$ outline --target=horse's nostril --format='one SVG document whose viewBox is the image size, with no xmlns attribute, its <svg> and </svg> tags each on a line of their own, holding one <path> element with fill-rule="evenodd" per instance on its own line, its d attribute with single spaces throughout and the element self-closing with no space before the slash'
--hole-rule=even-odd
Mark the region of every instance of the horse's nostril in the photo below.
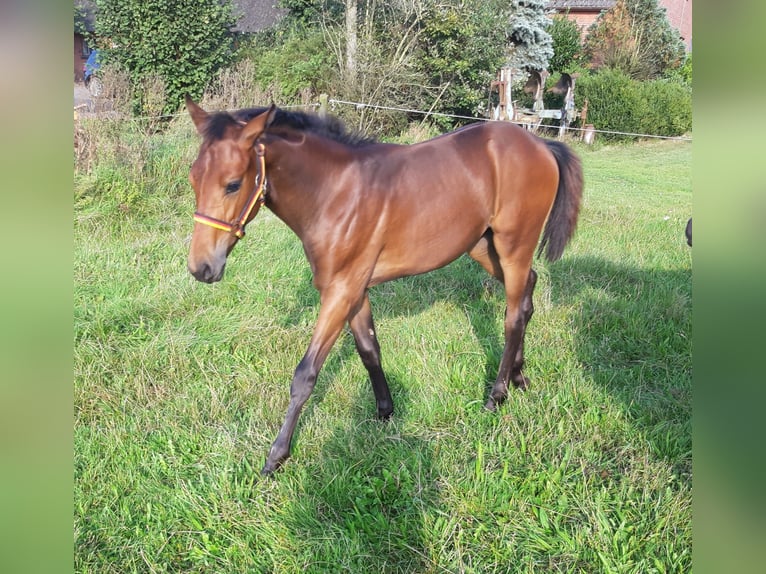
<svg viewBox="0 0 766 574">
<path fill-rule="evenodd" d="M 212 271 L 209 265 L 204 263 L 195 268 L 189 267 L 190 273 L 199 281 L 206 282 L 210 282 L 212 275 Z"/>
<path fill-rule="evenodd" d="M 199 281 L 207 283 L 212 283 L 220 280 L 223 274 L 223 267 L 217 271 L 215 270 L 208 264 L 204 263 L 195 269 L 189 268 L 190 273 Z"/>
</svg>

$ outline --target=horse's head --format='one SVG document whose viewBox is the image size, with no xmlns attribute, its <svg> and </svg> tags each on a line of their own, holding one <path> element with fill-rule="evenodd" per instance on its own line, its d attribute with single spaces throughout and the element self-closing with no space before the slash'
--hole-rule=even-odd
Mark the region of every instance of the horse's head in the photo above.
<svg viewBox="0 0 766 574">
<path fill-rule="evenodd" d="M 195 221 L 188 259 L 188 270 L 198 280 L 210 283 L 218 281 L 223 277 L 227 257 L 240 237 L 244 236 L 244 227 L 255 215 L 263 200 L 263 184 L 265 176 L 264 148 L 256 142 L 273 120 L 277 108 L 273 106 L 244 123 L 227 114 L 209 114 L 187 97 L 186 105 L 199 134 L 203 137 L 203 143 L 190 171 L 190 181 L 195 193 L 196 203 Z"/>
</svg>

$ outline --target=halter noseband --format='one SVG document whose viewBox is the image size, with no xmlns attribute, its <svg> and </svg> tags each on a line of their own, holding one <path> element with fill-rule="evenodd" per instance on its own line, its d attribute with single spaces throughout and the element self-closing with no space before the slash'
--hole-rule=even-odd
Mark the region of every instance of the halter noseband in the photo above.
<svg viewBox="0 0 766 574">
<path fill-rule="evenodd" d="M 252 212 L 254 217 L 265 201 L 266 176 L 265 173 L 265 146 L 260 142 L 255 149 L 257 155 L 259 159 L 259 172 L 256 177 L 256 186 L 242 210 L 238 218 L 235 222 L 231 223 L 205 215 L 199 212 L 195 212 L 193 217 L 194 221 L 220 230 L 232 233 L 239 239 L 245 235 L 245 226 Z"/>
</svg>

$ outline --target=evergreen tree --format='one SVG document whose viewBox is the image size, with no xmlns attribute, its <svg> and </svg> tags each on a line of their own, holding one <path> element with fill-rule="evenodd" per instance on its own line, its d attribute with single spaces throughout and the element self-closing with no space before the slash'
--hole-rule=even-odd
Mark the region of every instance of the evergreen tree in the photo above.
<svg viewBox="0 0 766 574">
<path fill-rule="evenodd" d="M 577 64 L 582 50 L 580 30 L 577 24 L 563 15 L 556 15 L 553 19 L 552 24 L 548 30 L 552 38 L 552 43 L 554 54 L 550 60 L 549 69 L 550 72 L 572 72 L 571 68 Z"/>
<path fill-rule="evenodd" d="M 508 65 L 515 68 L 541 70 L 546 70 L 554 54 L 553 41 L 547 30 L 552 21 L 546 16 L 545 0 L 512 0 L 511 5 L 510 29 L 509 38 L 511 45 L 511 51 Z"/>
</svg>

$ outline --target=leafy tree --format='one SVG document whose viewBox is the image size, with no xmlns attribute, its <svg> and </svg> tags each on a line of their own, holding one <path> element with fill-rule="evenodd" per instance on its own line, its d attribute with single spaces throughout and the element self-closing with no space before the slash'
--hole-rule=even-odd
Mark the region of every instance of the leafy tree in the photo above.
<svg viewBox="0 0 766 574">
<path fill-rule="evenodd" d="M 576 22 L 569 19 L 564 15 L 556 15 L 552 20 L 552 25 L 547 29 L 552 39 L 553 55 L 550 60 L 549 67 L 549 71 L 553 72 L 557 71 L 568 72 L 576 65 L 582 49 L 580 30 Z"/>
<path fill-rule="evenodd" d="M 278 6 L 287 9 L 288 13 L 288 19 L 292 22 L 301 25 L 310 25 L 317 22 L 324 15 L 331 14 L 333 18 L 341 14 L 344 6 L 344 0 L 279 0 Z"/>
<path fill-rule="evenodd" d="M 457 115 L 476 116 L 487 103 L 489 87 L 499 68 L 507 62 L 511 51 L 521 67 L 546 68 L 553 53 L 551 36 L 544 29 L 551 22 L 545 15 L 544 2 L 540 0 L 477 0 L 471 3 L 460 0 L 394 0 L 390 2 L 356 0 L 357 17 L 356 22 L 357 52 L 353 61 L 354 73 L 349 73 L 349 39 L 355 35 L 349 30 L 348 9 L 355 0 L 281 0 L 279 5 L 289 10 L 289 25 L 302 31 L 319 30 L 327 46 L 321 52 L 333 54 L 335 73 L 328 73 L 327 66 L 301 67 L 311 74 L 322 73 L 321 77 L 302 77 L 304 84 L 332 90 L 337 97 L 386 105 L 404 105 L 416 109 L 436 110 Z M 431 117 L 432 121 L 451 127 L 453 120 Z M 359 128 L 370 128 L 363 117 L 359 122 Z M 301 78 L 295 76 L 289 83 L 299 85 Z"/>
<path fill-rule="evenodd" d="M 231 0 L 96 0 L 98 11 L 96 26 L 97 35 L 102 39 L 103 61 L 115 63 L 126 70 L 140 99 L 135 107 L 140 113 L 143 101 L 152 94 L 142 93 L 141 87 L 149 78 L 160 77 L 165 83 L 165 113 L 176 112 L 186 92 L 198 98 L 218 71 L 233 59 L 232 29 L 236 22 Z"/>
<path fill-rule="evenodd" d="M 634 79 L 648 79 L 660 77 L 667 69 L 678 66 L 684 53 L 684 48 L 679 34 L 669 23 L 664 9 L 658 5 L 658 0 L 617 0 L 616 4 L 609 10 L 602 14 L 590 29 L 585 41 L 584 50 L 594 68 L 608 67 L 619 69 Z"/>
<path fill-rule="evenodd" d="M 84 35 L 87 34 L 86 17 L 86 11 L 82 6 L 74 4 L 74 32 Z"/>
<path fill-rule="evenodd" d="M 423 15 L 421 23 L 419 66 L 426 74 L 428 82 L 441 92 L 439 106 L 442 111 L 462 115 L 475 115 L 486 102 L 489 86 L 507 55 L 504 25 L 509 19 L 508 3 L 495 0 L 481 0 L 470 4 L 459 2 L 445 3 L 434 3 Z"/>
<path fill-rule="evenodd" d="M 298 28 L 320 30 L 327 46 L 324 52 L 334 54 L 336 72 L 330 75 L 324 67 L 321 78 L 305 78 L 306 85 L 324 86 L 336 96 L 357 101 L 475 116 L 486 102 L 489 85 L 507 55 L 506 25 L 510 14 L 508 0 L 480 0 L 470 3 L 459 0 L 396 0 L 389 2 L 357 0 L 355 6 L 357 10 L 356 28 L 357 50 L 349 67 L 349 54 L 354 55 L 349 40 L 355 35 L 349 30 L 348 9 L 355 0 L 281 0 L 280 6 L 288 8 L 292 25 Z M 363 109 L 358 124 L 359 129 L 381 129 L 381 125 L 369 125 Z M 451 125 L 451 120 L 430 118 L 434 121 Z M 385 115 L 377 111 L 374 116 L 381 118 Z M 404 119 L 399 113 L 395 118 Z"/>
<path fill-rule="evenodd" d="M 257 81 L 263 86 L 272 88 L 285 100 L 291 101 L 299 97 L 302 90 L 308 89 L 315 95 L 323 91 L 328 91 L 332 88 L 337 76 L 333 67 L 332 53 L 327 49 L 322 31 L 317 28 L 291 28 L 280 34 L 279 41 L 270 46 L 256 38 L 246 44 L 240 51 L 241 58 L 250 60 L 255 69 Z"/>
<path fill-rule="evenodd" d="M 554 54 L 552 38 L 547 29 L 552 22 L 546 15 L 545 0 L 512 0 L 511 5 L 510 28 L 509 39 L 512 45 L 511 55 L 508 64 L 514 68 L 542 70 L 547 69 L 551 58 Z"/>
</svg>

